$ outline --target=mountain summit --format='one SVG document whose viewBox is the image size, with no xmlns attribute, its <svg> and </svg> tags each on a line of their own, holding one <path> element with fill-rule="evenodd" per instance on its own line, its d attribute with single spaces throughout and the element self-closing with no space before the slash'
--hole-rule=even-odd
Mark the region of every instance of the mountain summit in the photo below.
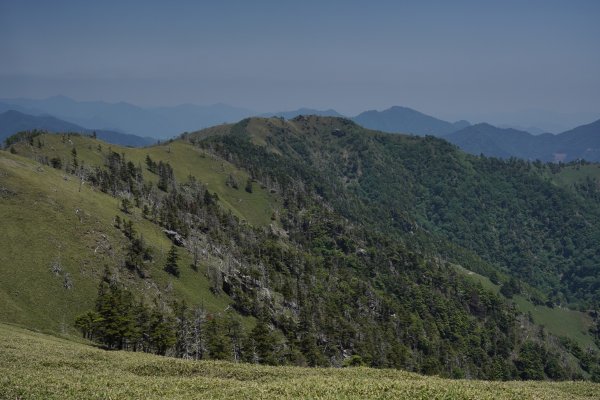
<svg viewBox="0 0 600 400">
<path fill-rule="evenodd" d="M 398 106 L 394 106 L 386 110 L 380 111 L 373 110 L 364 112 L 353 118 L 354 121 L 367 128 L 392 133 L 409 133 L 419 135 L 431 135 L 441 137 L 470 125 L 470 123 L 463 120 L 453 123 L 448 122 L 422 113 L 410 108 Z"/>
</svg>

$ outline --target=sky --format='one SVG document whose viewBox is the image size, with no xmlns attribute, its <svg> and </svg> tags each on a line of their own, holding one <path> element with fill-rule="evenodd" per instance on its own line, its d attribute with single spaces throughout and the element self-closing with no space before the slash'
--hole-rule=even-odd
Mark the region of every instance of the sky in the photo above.
<svg viewBox="0 0 600 400">
<path fill-rule="evenodd" d="M 185 103 L 204 104 L 225 103 L 264 112 L 309 107 L 321 109 L 333 108 L 349 116 L 369 109 L 384 109 L 394 105 L 407 106 L 444 119 L 491 120 L 533 125 L 536 119 L 600 117 L 600 1 L 567 0 L 563 1 L 349 1 L 150 1 L 60 1 L 0 0 L 0 98 L 18 97 L 41 98 L 62 94 L 78 100 L 124 101 L 144 106 L 167 106 Z"/>
</svg>

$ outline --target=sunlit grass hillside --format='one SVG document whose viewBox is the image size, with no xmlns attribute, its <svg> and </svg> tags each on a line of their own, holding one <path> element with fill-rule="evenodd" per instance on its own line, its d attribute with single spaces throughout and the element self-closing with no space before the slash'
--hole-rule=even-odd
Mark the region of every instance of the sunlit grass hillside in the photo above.
<svg viewBox="0 0 600 400">
<path fill-rule="evenodd" d="M 266 225 L 270 223 L 273 208 L 277 208 L 278 198 L 256 184 L 253 188 L 253 192 L 249 193 L 244 190 L 244 185 L 249 175 L 223 159 L 215 157 L 182 140 L 178 140 L 144 148 L 134 148 L 108 144 L 90 137 L 72 135 L 65 139 L 63 135 L 51 134 L 44 134 L 34 138 L 34 146 L 25 141 L 13 145 L 18 154 L 37 160 L 46 158 L 58 157 L 66 164 L 72 160 L 72 150 L 76 150 L 78 161 L 88 166 L 102 166 L 109 151 L 125 155 L 126 160 L 145 167 L 145 161 L 147 154 L 156 162 L 168 162 L 173 168 L 177 182 L 186 182 L 190 174 L 207 186 L 210 191 L 217 193 L 222 205 L 232 210 L 234 214 L 254 225 Z M 226 185 L 227 178 L 231 173 L 241 185 L 238 190 Z M 157 176 L 146 171 L 144 178 L 155 183 L 159 180 Z"/>
<path fill-rule="evenodd" d="M 108 351 L 7 325 L 0 324 L 0 399 L 231 399 L 235 398 L 258 399 L 274 398 L 281 399 L 344 399 L 365 398 L 388 399 L 544 399 L 561 400 L 596 399 L 600 397 L 600 385 L 586 382 L 496 382 L 440 379 L 396 370 L 381 370 L 365 368 L 334 369 L 260 366 L 219 362 L 182 360 L 140 353 Z"/>
<path fill-rule="evenodd" d="M 147 300 L 177 298 L 192 304 L 201 304 L 210 312 L 218 312 L 227 308 L 230 303 L 229 297 L 212 295 L 205 272 L 207 260 L 202 261 L 198 272 L 190 269 L 191 257 L 186 251 L 180 251 L 181 278 L 175 280 L 162 269 L 171 243 L 160 227 L 143 218 L 140 210 L 134 209 L 129 215 L 120 211 L 119 200 L 86 185 L 80 187 L 77 177 L 19 156 L 0 150 L 0 227 L 0 276 L 0 320 L 43 330 L 79 335 L 73 328 L 75 316 L 93 307 L 99 282 L 105 267 L 123 271 L 118 278 L 135 292 Z M 121 231 L 114 226 L 115 215 L 132 220 L 135 228 L 144 238 L 153 251 L 154 260 L 147 264 L 149 279 L 141 280 L 118 268 L 122 262 L 126 240 Z"/>
</svg>

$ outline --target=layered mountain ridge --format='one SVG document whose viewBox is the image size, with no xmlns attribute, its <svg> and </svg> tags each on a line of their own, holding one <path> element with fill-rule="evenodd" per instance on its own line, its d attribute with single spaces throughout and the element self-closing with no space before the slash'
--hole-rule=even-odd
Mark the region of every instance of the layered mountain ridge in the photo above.
<svg viewBox="0 0 600 400">
<path fill-rule="evenodd" d="M 191 133 L 153 147 L 135 149 L 113 146 L 83 135 L 24 133 L 10 139 L 11 146 L 0 154 L 0 200 L 8 246 L 0 254 L 5 279 L 0 291 L 7 304 L 0 316 L 4 321 L 73 334 L 75 321 L 87 336 L 112 348 L 139 349 L 184 357 L 237 359 L 272 364 L 341 366 L 351 362 L 378 367 L 395 367 L 432 374 L 500 379 L 558 379 L 596 376 L 595 314 L 568 310 L 566 306 L 587 310 L 598 304 L 596 258 L 589 250 L 599 234 L 593 223 L 600 211 L 591 168 L 581 180 L 575 167 L 469 156 L 439 138 L 387 134 L 366 129 L 345 118 L 302 116 L 292 119 L 252 118 Z M 118 302 L 116 321 L 136 321 L 115 336 L 106 330 L 110 302 Z M 120 305 L 129 302 L 152 317 L 146 326 Z M 540 334 L 545 314 L 574 321 L 567 327 L 550 325 Z M 158 326 L 173 334 L 173 344 L 134 333 L 147 331 L 152 338 Z M 203 326 L 208 330 L 204 349 L 188 333 Z"/>
</svg>

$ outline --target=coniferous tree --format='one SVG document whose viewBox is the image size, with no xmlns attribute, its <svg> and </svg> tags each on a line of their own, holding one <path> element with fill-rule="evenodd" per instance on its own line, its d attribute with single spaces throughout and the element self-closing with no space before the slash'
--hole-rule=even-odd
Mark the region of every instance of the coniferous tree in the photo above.
<svg viewBox="0 0 600 400">
<path fill-rule="evenodd" d="M 266 316 L 261 315 L 258 320 L 256 325 L 250 333 L 250 337 L 254 345 L 255 359 L 258 363 L 274 365 L 278 363 L 275 354 L 275 349 L 276 339 L 266 320 Z"/>
<path fill-rule="evenodd" d="M 173 170 L 169 163 L 164 163 L 160 160 L 157 167 L 157 171 L 159 176 L 159 180 L 156 186 L 161 190 L 165 192 L 169 191 L 171 187 L 174 187 L 175 183 Z"/>
<path fill-rule="evenodd" d="M 542 346 L 536 343 L 530 342 L 526 342 L 519 351 L 519 356 L 515 363 L 521 378 L 525 380 L 539 380 L 544 379 L 544 360 L 546 353 Z"/>
<path fill-rule="evenodd" d="M 121 202 L 121 209 L 124 213 L 129 214 L 130 212 L 131 203 L 128 198 L 123 198 Z"/>
<path fill-rule="evenodd" d="M 53 168 L 58 169 L 62 169 L 62 162 L 61 158 L 57 157 L 54 157 L 50 159 L 50 164 Z"/>
<path fill-rule="evenodd" d="M 175 324 L 174 320 L 169 316 L 158 310 L 156 306 L 150 317 L 149 328 L 150 326 L 149 340 L 156 353 L 160 355 L 165 355 L 168 349 L 176 343 Z"/>
<path fill-rule="evenodd" d="M 213 195 L 207 190 L 205 190 L 203 200 L 204 198 L 204 203 L 206 206 L 210 206 L 215 204 L 215 199 L 216 199 L 215 195 Z"/>
<path fill-rule="evenodd" d="M 146 243 L 142 235 L 138 237 L 131 237 L 129 245 L 127 248 L 125 264 L 129 269 L 136 272 L 140 277 L 145 278 L 147 275 L 144 266 L 144 262 L 152 260 L 152 253 L 150 248 L 146 246 Z"/>
<path fill-rule="evenodd" d="M 225 360 L 231 359 L 232 350 L 231 341 L 227 335 L 227 331 L 222 319 L 213 315 L 206 325 L 207 347 L 210 359 Z"/>
<path fill-rule="evenodd" d="M 233 174 L 230 173 L 227 178 L 225 183 L 226 183 L 227 186 L 237 190 L 239 187 L 238 183 L 236 179 Z"/>
<path fill-rule="evenodd" d="M 513 277 L 511 277 L 508 282 L 504 283 L 501 287 L 500 291 L 505 297 L 510 298 L 511 298 L 515 295 L 520 293 L 520 286 L 517 280 Z"/>
<path fill-rule="evenodd" d="M 248 177 L 245 187 L 245 191 L 249 193 L 252 193 L 253 191 L 252 180 L 249 178 Z"/>
<path fill-rule="evenodd" d="M 301 313 L 298 332 L 300 336 L 300 349 L 304 356 L 308 365 L 309 366 L 314 367 L 324 365 L 323 356 L 316 342 L 315 330 L 312 323 L 310 321 L 307 311 L 303 309 Z"/>
<path fill-rule="evenodd" d="M 126 237 L 131 240 L 135 237 L 136 233 L 136 231 L 131 220 L 123 220 L 123 232 Z"/>
<path fill-rule="evenodd" d="M 140 300 L 137 305 L 134 309 L 135 323 L 136 328 L 133 346 L 133 351 L 137 351 L 150 352 L 150 320 L 151 316 L 149 308 Z"/>
<path fill-rule="evenodd" d="M 232 312 L 227 312 L 225 318 L 225 322 L 227 329 L 226 333 L 231 343 L 232 348 L 233 360 L 237 362 L 241 360 L 243 356 L 243 343 L 245 338 L 245 334 L 241 319 L 238 315 Z"/>
<path fill-rule="evenodd" d="M 135 323 L 132 313 L 132 297 L 129 292 L 119 288 L 116 284 L 109 284 L 105 281 L 102 281 L 99 289 L 99 293 L 96 305 L 96 311 L 102 321 L 98 325 L 97 333 L 99 340 L 110 348 L 115 348 L 122 349 L 126 347 L 129 339 L 134 336 Z"/>
<path fill-rule="evenodd" d="M 95 311 L 89 311 L 85 313 L 78 316 L 75 321 L 75 326 L 81 331 L 84 338 L 91 340 L 95 340 L 95 335 L 98 329 L 99 325 L 103 320 L 99 313 Z"/>
<path fill-rule="evenodd" d="M 146 165 L 149 171 L 153 173 L 156 173 L 157 166 L 156 162 L 155 162 L 151 159 L 149 155 L 146 155 L 145 161 L 146 163 Z"/>
<path fill-rule="evenodd" d="M 170 274 L 176 277 L 179 277 L 180 275 L 179 267 L 177 261 L 178 263 L 179 255 L 178 257 L 176 246 L 172 245 L 167 256 L 167 260 L 165 265 L 164 270 Z"/>
<path fill-rule="evenodd" d="M 72 171 L 74 172 L 77 170 L 79 163 L 78 164 L 77 152 L 75 147 L 73 147 L 71 152 L 72 156 Z"/>
</svg>

